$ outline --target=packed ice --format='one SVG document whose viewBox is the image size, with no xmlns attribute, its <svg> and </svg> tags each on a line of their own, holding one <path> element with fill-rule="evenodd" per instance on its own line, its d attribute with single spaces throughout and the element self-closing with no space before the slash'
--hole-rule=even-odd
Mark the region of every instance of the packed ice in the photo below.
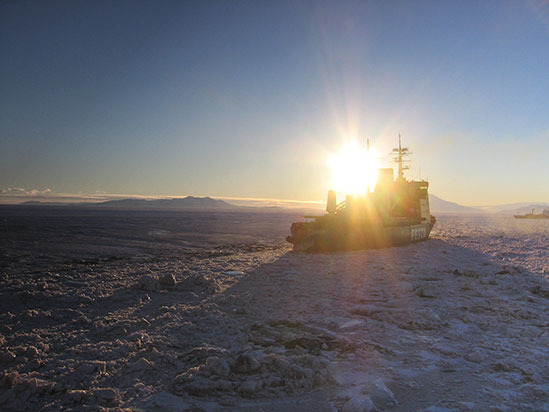
<svg viewBox="0 0 549 412">
<path fill-rule="evenodd" d="M 0 317 L 0 409 L 10 411 L 62 410 L 131 411 L 365 411 L 485 411 L 500 412 L 549 410 L 549 222 L 514 221 L 512 217 L 440 216 L 428 241 L 395 248 L 324 254 L 293 253 L 283 239 L 296 215 L 291 213 L 193 212 L 134 212 L 130 217 L 120 212 L 22 212 L 14 208 L 2 210 Z"/>
</svg>

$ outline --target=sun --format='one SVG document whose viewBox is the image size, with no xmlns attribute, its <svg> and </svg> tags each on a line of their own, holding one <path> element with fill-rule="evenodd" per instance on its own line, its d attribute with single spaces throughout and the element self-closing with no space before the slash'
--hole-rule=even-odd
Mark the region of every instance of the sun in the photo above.
<svg viewBox="0 0 549 412">
<path fill-rule="evenodd" d="M 331 157 L 329 162 L 332 172 L 332 188 L 336 193 L 341 194 L 365 195 L 369 190 L 373 190 L 376 183 L 378 166 L 375 153 L 372 150 L 368 151 L 365 145 L 360 145 L 356 140 L 346 142 L 342 148 L 337 153 Z"/>
</svg>

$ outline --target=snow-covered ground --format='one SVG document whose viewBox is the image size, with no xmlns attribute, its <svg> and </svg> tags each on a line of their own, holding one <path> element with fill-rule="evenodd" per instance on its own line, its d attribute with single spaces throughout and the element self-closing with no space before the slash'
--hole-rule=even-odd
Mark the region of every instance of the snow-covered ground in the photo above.
<svg viewBox="0 0 549 412">
<path fill-rule="evenodd" d="M 0 209 L 0 343 L 1 347 L 0 410 L 90 410 L 349 411 L 549 411 L 549 281 L 549 222 L 516 221 L 510 218 L 440 216 L 429 241 L 398 248 L 314 255 L 292 253 L 283 240 L 295 215 L 284 213 L 210 213 L 77 211 Z"/>
</svg>

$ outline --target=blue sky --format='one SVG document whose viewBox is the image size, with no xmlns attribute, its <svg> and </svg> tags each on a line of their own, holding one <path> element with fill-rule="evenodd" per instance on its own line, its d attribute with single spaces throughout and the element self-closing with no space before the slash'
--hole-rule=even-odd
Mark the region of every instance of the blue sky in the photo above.
<svg viewBox="0 0 549 412">
<path fill-rule="evenodd" d="M 3 1 L 0 7 L 0 188 L 51 189 L 51 193 L 109 193 L 151 195 L 201 195 L 313 200 L 323 199 L 331 181 L 326 159 L 349 137 L 370 138 L 378 153 L 386 153 L 395 145 L 399 132 L 414 154 L 410 177 L 428 177 L 432 193 L 449 200 L 471 205 L 549 200 L 549 4 L 541 2 L 495 1 L 292 2 L 152 1 Z"/>
</svg>

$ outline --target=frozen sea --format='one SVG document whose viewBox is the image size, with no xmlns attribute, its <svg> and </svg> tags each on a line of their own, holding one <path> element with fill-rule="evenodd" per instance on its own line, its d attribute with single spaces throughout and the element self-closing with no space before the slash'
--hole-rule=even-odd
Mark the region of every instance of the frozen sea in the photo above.
<svg viewBox="0 0 549 412">
<path fill-rule="evenodd" d="M 429 241 L 398 248 L 312 255 L 292 253 L 285 239 L 298 211 L 131 211 L 68 207 L 30 207 L 0 206 L 0 343 L 1 347 L 0 410 L 163 410 L 370 411 L 549 411 L 549 376 L 546 357 L 549 352 L 549 221 L 516 220 L 508 216 L 439 216 Z"/>
</svg>

